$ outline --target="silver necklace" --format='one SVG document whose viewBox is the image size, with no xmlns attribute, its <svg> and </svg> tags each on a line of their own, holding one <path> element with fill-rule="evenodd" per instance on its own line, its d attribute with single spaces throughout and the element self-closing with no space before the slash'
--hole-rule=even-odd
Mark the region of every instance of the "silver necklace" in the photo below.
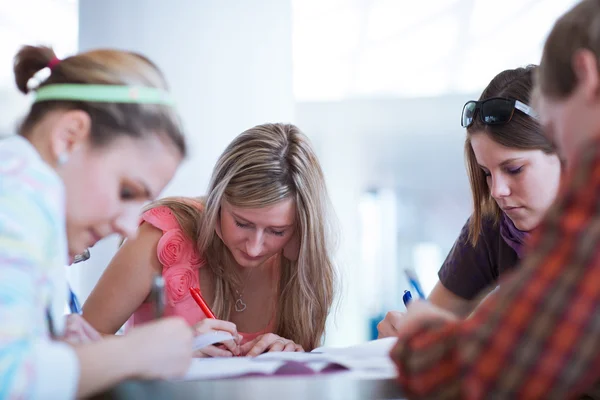
<svg viewBox="0 0 600 400">
<path fill-rule="evenodd" d="M 247 307 L 246 303 L 242 300 L 243 289 L 241 294 L 236 288 L 235 290 L 236 294 L 238 295 L 238 299 L 236 301 L 234 305 L 234 308 L 236 312 L 243 312 Z"/>
<path fill-rule="evenodd" d="M 245 290 L 247 284 L 250 279 L 250 278 L 254 271 L 254 270 L 255 269 L 251 270 L 247 277 L 241 292 L 236 288 L 237 289 L 234 289 L 238 297 L 236 301 L 235 300 L 234 308 L 236 312 L 240 313 L 246 310 L 247 306 L 247 305 L 243 300 L 242 296 Z"/>
</svg>

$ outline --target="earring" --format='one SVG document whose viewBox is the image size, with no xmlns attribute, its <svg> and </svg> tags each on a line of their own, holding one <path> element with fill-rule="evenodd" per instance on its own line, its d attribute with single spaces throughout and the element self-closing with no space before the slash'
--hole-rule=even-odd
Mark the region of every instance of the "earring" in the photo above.
<svg viewBox="0 0 600 400">
<path fill-rule="evenodd" d="M 66 152 L 62 152 L 58 157 L 58 158 L 57 162 L 59 166 L 61 166 L 67 163 L 69 158 L 69 154 Z"/>
</svg>

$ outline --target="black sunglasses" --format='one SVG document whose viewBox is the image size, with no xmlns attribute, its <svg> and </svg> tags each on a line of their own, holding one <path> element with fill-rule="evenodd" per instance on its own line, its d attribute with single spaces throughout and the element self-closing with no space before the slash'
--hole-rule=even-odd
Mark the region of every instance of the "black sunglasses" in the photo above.
<svg viewBox="0 0 600 400">
<path fill-rule="evenodd" d="M 531 107 L 515 99 L 501 98 L 497 97 L 488 99 L 481 101 L 468 101 L 463 108 L 461 118 L 461 126 L 466 129 L 472 125 L 477 114 L 479 114 L 481 122 L 487 125 L 494 125 L 505 124 L 511 121 L 514 114 L 515 109 L 518 110 L 531 117 L 537 120 L 537 115 Z"/>
</svg>

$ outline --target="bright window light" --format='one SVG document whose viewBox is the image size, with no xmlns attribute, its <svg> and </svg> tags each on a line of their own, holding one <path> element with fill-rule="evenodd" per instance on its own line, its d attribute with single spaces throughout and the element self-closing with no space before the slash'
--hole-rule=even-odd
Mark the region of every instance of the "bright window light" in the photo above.
<svg viewBox="0 0 600 400">
<path fill-rule="evenodd" d="M 500 70 L 539 63 L 543 43 L 556 18 L 575 4 L 577 0 L 507 0 L 500 2 L 485 0 L 425 0 L 418 2 L 406 2 L 395 0 L 293 0 L 293 23 L 294 91 L 297 101 L 333 101 L 354 98 L 377 97 L 420 97 L 459 93 L 479 92 Z"/>
</svg>

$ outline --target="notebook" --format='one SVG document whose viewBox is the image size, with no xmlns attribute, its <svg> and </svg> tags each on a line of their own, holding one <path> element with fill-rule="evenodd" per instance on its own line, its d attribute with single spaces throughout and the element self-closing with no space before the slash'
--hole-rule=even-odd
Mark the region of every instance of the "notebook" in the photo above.
<svg viewBox="0 0 600 400">
<path fill-rule="evenodd" d="M 193 342 L 193 350 L 195 351 L 204 348 L 204 347 L 218 343 L 221 343 L 228 340 L 233 340 L 233 337 L 230 333 L 222 331 L 216 331 L 196 336 Z"/>
<path fill-rule="evenodd" d="M 396 369 L 388 354 L 396 341 L 395 337 L 371 341 L 363 344 L 344 348 L 324 347 L 316 349 L 309 353 L 276 352 L 263 354 L 254 358 L 242 357 L 218 358 L 195 358 L 183 380 L 221 379 L 246 376 L 275 376 L 308 375 L 345 372 L 356 378 L 373 379 L 386 379 L 396 377 Z"/>
</svg>

